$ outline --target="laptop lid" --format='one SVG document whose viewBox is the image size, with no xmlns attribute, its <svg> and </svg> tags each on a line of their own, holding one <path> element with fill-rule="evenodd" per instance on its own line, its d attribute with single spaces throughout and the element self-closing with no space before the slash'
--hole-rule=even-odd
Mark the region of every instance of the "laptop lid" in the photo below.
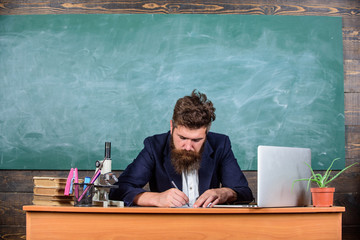
<svg viewBox="0 0 360 240">
<path fill-rule="evenodd" d="M 258 166 L 257 205 L 260 207 L 280 207 L 303 206 L 307 206 L 311 204 L 311 195 L 310 190 L 307 190 L 307 181 L 300 181 L 295 183 L 292 190 L 292 185 L 294 180 L 304 178 L 309 178 L 311 175 L 311 171 L 305 163 L 311 165 L 311 150 L 307 148 L 279 147 L 273 146 L 258 146 Z"/>
</svg>

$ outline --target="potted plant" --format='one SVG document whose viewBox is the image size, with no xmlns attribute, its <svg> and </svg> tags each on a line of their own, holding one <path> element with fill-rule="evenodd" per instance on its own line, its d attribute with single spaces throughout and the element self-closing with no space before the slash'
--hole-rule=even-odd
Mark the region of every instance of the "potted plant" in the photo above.
<svg viewBox="0 0 360 240">
<path fill-rule="evenodd" d="M 311 182 L 315 182 L 316 183 L 318 187 L 316 188 L 311 188 L 312 198 L 314 208 L 315 207 L 326 207 L 333 206 L 333 198 L 335 190 L 336 189 L 332 187 L 328 187 L 328 184 L 334 180 L 336 178 L 343 172 L 357 163 L 354 163 L 345 168 L 339 172 L 334 176 L 330 176 L 332 171 L 331 169 L 335 161 L 339 160 L 339 158 L 335 158 L 332 162 L 327 170 L 325 172 L 323 176 L 319 173 L 315 174 L 312 168 L 309 164 L 305 163 L 310 169 L 312 174 L 313 175 L 309 178 L 303 179 L 298 179 L 293 182 L 293 184 L 298 181 L 308 181 L 307 189 L 308 188 L 309 190 Z"/>
</svg>

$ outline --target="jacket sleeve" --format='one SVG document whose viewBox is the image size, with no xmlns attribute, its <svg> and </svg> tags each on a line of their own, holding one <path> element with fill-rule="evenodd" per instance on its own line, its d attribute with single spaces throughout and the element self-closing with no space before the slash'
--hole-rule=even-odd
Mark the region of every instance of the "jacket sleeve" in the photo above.
<svg viewBox="0 0 360 240">
<path fill-rule="evenodd" d="M 142 188 L 148 183 L 153 171 L 154 163 L 152 155 L 151 142 L 148 138 L 144 140 L 144 148 L 139 154 L 135 160 L 130 164 L 128 166 L 121 175 L 120 175 L 116 184 L 118 188 L 111 189 L 109 196 L 110 199 L 115 200 L 119 200 L 124 201 L 125 206 L 129 206 L 133 205 L 133 201 L 135 196 L 146 191 Z"/>
<path fill-rule="evenodd" d="M 224 150 L 222 156 L 222 160 L 220 163 L 220 167 L 219 172 L 220 170 L 221 180 L 222 186 L 230 188 L 236 192 L 237 198 L 236 202 L 248 203 L 254 200 L 252 192 L 248 185 L 247 179 L 241 170 L 231 148 L 231 144 L 229 139 L 230 138 L 226 136 L 224 143 Z"/>
</svg>

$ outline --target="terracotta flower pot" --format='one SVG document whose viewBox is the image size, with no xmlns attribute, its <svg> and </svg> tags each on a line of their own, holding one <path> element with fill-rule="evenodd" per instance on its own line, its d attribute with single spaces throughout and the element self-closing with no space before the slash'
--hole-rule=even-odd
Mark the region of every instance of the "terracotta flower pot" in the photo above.
<svg viewBox="0 0 360 240">
<path fill-rule="evenodd" d="M 333 203 L 335 188 L 311 188 L 312 198 L 313 206 L 316 207 L 329 207 L 333 206 Z"/>
</svg>

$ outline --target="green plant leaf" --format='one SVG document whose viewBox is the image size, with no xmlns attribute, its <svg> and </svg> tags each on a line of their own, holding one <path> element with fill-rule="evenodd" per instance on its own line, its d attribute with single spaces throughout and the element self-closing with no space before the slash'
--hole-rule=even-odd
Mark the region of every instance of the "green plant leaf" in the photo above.
<svg viewBox="0 0 360 240">
<path fill-rule="evenodd" d="M 310 169 L 313 177 L 316 178 L 316 176 L 312 168 L 309 164 L 305 162 L 305 163 Z"/>
<path fill-rule="evenodd" d="M 330 165 L 326 171 L 324 175 L 324 182 L 326 182 L 329 177 L 332 170 L 331 169 L 335 161 L 339 160 L 341 158 L 335 158 Z"/>
<path fill-rule="evenodd" d="M 300 181 L 308 181 L 307 188 L 308 190 L 310 187 L 310 183 L 313 182 L 317 184 L 319 186 L 317 187 L 323 188 L 327 187 L 328 184 L 335 179 L 343 172 L 353 166 L 359 163 L 357 162 L 352 164 L 342 170 L 334 176 L 332 178 L 331 174 L 332 170 L 331 169 L 335 161 L 339 160 L 341 158 L 335 158 L 332 162 L 329 167 L 324 174 L 324 175 L 319 174 L 321 173 L 317 173 L 315 174 L 311 166 L 305 162 L 306 165 L 310 168 L 312 175 L 310 178 L 300 179 L 294 180 L 292 185 L 292 189 L 293 189 L 294 183 Z"/>
<path fill-rule="evenodd" d="M 349 168 L 359 163 L 357 162 L 355 163 L 354 163 L 345 168 L 339 172 L 329 180 L 326 182 L 326 185 L 335 179 L 343 172 Z"/>
</svg>

